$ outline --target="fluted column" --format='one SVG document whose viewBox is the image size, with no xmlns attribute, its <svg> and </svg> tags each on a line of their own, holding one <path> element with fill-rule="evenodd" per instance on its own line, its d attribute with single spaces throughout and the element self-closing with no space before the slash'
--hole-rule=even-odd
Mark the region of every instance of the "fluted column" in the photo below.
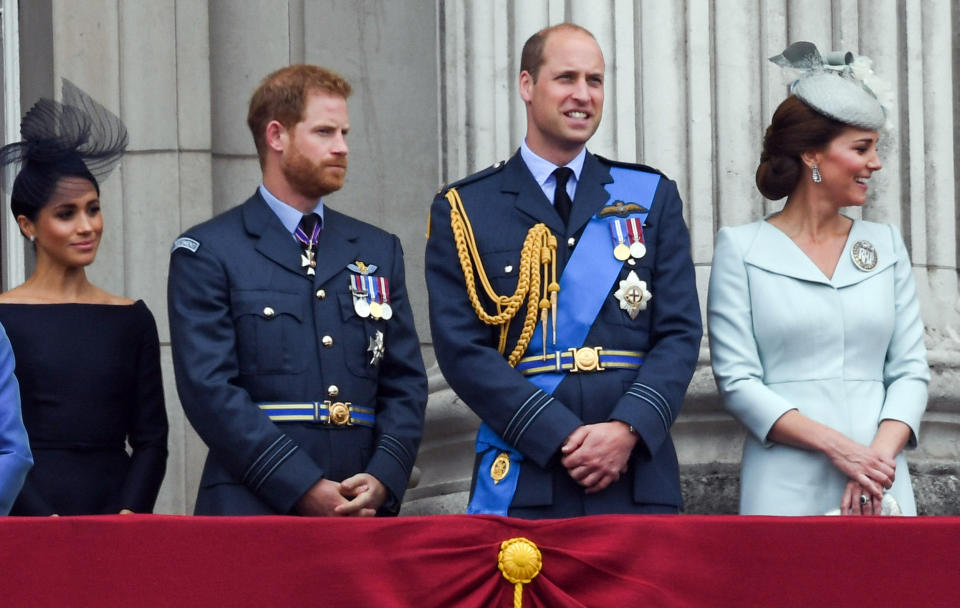
<svg viewBox="0 0 960 608">
<path fill-rule="evenodd" d="M 889 82 L 894 98 L 888 129 L 881 133 L 882 170 L 874 176 L 867 206 L 845 210 L 848 215 L 894 224 L 902 230 L 914 264 L 933 372 L 930 401 L 920 449 L 912 455 L 914 462 L 950 462 L 960 457 L 960 355 L 960 316 L 957 280 L 956 166 L 958 98 L 952 75 L 958 68 L 955 49 L 957 10 L 949 0 L 683 0 L 569 0 L 530 0 L 496 3 L 495 10 L 469 0 L 441 0 L 440 52 L 444 61 L 441 145 L 444 177 L 451 181 L 506 157 L 518 146 L 526 125 L 516 88 L 520 46 L 539 28 L 565 21 L 577 22 L 595 33 L 607 65 L 603 122 L 588 147 L 596 153 L 653 165 L 678 182 L 691 232 L 701 303 L 705 303 L 715 232 L 719 227 L 753 221 L 781 208 L 783 201 L 766 201 L 753 184 L 765 127 L 788 90 L 780 69 L 766 60 L 791 42 L 808 39 L 824 50 L 849 50 L 872 57 L 875 71 Z M 722 411 L 709 367 L 705 338 L 701 360 L 674 432 L 682 464 L 738 463 L 742 429 Z M 458 403 L 440 381 L 431 399 Z M 498 29 L 509 32 L 506 50 L 485 47 L 504 43 Z"/>
</svg>

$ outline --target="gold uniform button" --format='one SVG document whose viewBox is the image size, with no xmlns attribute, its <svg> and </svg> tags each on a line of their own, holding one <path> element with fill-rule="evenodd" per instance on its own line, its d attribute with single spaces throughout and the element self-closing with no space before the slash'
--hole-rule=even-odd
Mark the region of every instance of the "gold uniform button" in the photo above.
<svg viewBox="0 0 960 608">
<path fill-rule="evenodd" d="M 573 248 L 575 246 L 576 240 L 574 237 L 570 237 L 567 242 L 567 244 L 569 248 Z"/>
<path fill-rule="evenodd" d="M 335 385 L 330 385 L 327 390 L 328 396 L 331 397 L 337 397 L 339 394 L 339 388 Z"/>
<path fill-rule="evenodd" d="M 264 308 L 262 312 L 265 317 L 269 318 L 273 318 L 275 315 L 275 310 L 271 307 L 268 306 Z"/>
<path fill-rule="evenodd" d="M 315 293 L 316 298 L 319 300 L 323 300 L 327 297 L 326 296 L 325 290 L 321 289 L 318 289 Z"/>
<path fill-rule="evenodd" d="M 332 347 L 334 341 L 332 337 L 328 335 L 326 335 L 321 338 L 321 342 L 323 346 L 328 348 Z"/>
</svg>

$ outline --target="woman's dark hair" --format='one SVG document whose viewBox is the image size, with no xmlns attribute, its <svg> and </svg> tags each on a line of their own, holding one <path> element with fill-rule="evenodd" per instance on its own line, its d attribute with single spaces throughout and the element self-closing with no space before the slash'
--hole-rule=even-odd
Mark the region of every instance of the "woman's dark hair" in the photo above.
<svg viewBox="0 0 960 608">
<path fill-rule="evenodd" d="M 52 195 L 61 187 L 62 177 L 78 177 L 90 182 L 99 195 L 99 182 L 106 178 L 119 161 L 128 143 L 128 132 L 119 118 L 69 81 L 62 79 L 62 103 L 46 98 L 39 99 L 24 115 L 20 123 L 21 141 L 8 144 L 0 148 L 0 168 L 17 167 L 16 177 L 10 185 L 11 170 L 0 173 L 0 182 L 4 191 L 10 192 L 13 217 L 25 216 L 33 222 L 41 209 L 49 203 Z"/>
<path fill-rule="evenodd" d="M 775 112 L 770 124 L 765 133 L 760 161 L 756 174 L 756 185 L 763 196 L 771 200 L 777 200 L 786 196 L 794 190 L 803 172 L 802 152 L 823 148 L 848 126 L 843 123 L 832 119 L 814 110 L 795 96 L 791 95 L 781 103 Z"/>
<path fill-rule="evenodd" d="M 11 210 L 14 218 L 23 215 L 34 222 L 40 210 L 49 203 L 52 195 L 61 179 L 65 177 L 76 177 L 88 180 L 100 195 L 99 185 L 97 180 L 80 157 L 75 154 L 62 155 L 55 163 L 46 163 L 28 160 L 23 165 L 14 181 L 11 193 Z"/>
</svg>

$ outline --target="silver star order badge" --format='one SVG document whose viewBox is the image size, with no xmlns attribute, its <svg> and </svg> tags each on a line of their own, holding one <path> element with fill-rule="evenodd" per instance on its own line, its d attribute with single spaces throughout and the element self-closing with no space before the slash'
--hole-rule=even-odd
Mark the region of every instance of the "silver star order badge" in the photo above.
<svg viewBox="0 0 960 608">
<path fill-rule="evenodd" d="M 614 294 L 620 303 L 620 308 L 627 311 L 631 319 L 635 319 L 641 311 L 646 309 L 648 303 L 652 297 L 651 292 L 647 290 L 647 286 L 645 281 L 640 280 L 635 271 L 631 270 L 626 279 L 619 281 L 619 288 Z"/>
<path fill-rule="evenodd" d="M 384 338 L 382 331 L 377 330 L 374 336 L 370 336 L 367 351 L 371 353 L 370 366 L 376 366 L 382 359 L 385 353 Z"/>
</svg>

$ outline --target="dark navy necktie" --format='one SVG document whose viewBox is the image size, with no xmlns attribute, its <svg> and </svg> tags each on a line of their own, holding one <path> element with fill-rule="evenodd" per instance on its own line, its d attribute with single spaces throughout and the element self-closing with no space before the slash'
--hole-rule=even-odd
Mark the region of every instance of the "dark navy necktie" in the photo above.
<svg viewBox="0 0 960 608">
<path fill-rule="evenodd" d="M 566 185 L 573 172 L 569 167 L 559 167 L 553 172 L 556 179 L 556 186 L 554 198 L 554 205 L 557 212 L 566 226 L 568 222 L 572 206 L 572 202 L 567 192 Z"/>
</svg>

